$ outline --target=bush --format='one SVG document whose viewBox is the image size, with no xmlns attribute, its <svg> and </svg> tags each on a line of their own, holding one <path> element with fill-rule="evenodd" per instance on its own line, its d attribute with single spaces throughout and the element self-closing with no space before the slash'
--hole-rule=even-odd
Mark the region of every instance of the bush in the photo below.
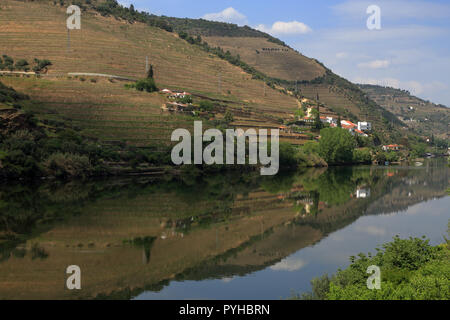
<svg viewBox="0 0 450 320">
<path fill-rule="evenodd" d="M 28 71 L 29 69 L 29 64 L 25 59 L 21 59 L 16 62 L 15 67 L 17 70 L 21 70 Z"/>
<path fill-rule="evenodd" d="M 307 141 L 302 147 L 302 148 L 306 154 L 315 154 L 319 155 L 319 143 L 311 141 Z"/>
<path fill-rule="evenodd" d="M 321 138 L 319 144 L 319 155 L 329 164 L 347 164 L 352 163 L 353 157 L 353 150 L 355 149 L 356 143 L 354 138 L 347 130 L 340 128 L 326 128 L 321 130 Z"/>
<path fill-rule="evenodd" d="M 199 106 L 200 110 L 205 111 L 213 111 L 214 107 L 213 103 L 210 101 L 206 100 L 202 100 L 201 102 L 200 100 Z"/>
<path fill-rule="evenodd" d="M 177 99 L 177 102 L 185 104 L 191 104 L 193 101 L 192 96 L 188 95 L 187 95 L 182 98 Z"/>
<path fill-rule="evenodd" d="M 224 116 L 224 121 L 228 124 L 234 121 L 234 119 L 233 115 L 230 111 L 226 111 L 225 115 Z"/>
<path fill-rule="evenodd" d="M 340 270 L 332 277 L 325 276 L 312 281 L 313 292 L 302 296 L 305 299 L 352 300 L 394 300 L 399 299 L 406 300 L 431 299 L 446 300 L 450 299 L 450 252 L 447 244 L 432 247 L 427 240 L 417 238 L 401 239 L 397 236 L 390 242 L 377 249 L 377 254 L 373 257 L 360 254 L 356 257 L 351 257 L 351 265 L 344 270 Z M 366 270 L 370 265 L 375 265 L 381 268 L 381 290 L 369 290 L 366 283 L 368 276 Z"/>
<path fill-rule="evenodd" d="M 134 87 L 139 91 L 153 92 L 158 91 L 158 89 L 153 79 L 149 78 L 141 80 L 140 80 L 135 83 Z"/>
<path fill-rule="evenodd" d="M 354 163 L 369 164 L 372 162 L 372 158 L 371 154 L 370 149 L 366 148 L 361 148 L 363 149 L 355 149 L 353 152 L 353 161 Z"/>
<path fill-rule="evenodd" d="M 393 162 L 395 162 L 399 160 L 399 156 L 397 152 L 392 151 L 388 153 L 386 153 L 386 161 Z"/>
<path fill-rule="evenodd" d="M 84 177 L 89 176 L 93 169 L 89 159 L 87 156 L 67 153 L 55 152 L 44 162 L 44 166 L 47 173 L 55 177 L 61 178 L 76 177 Z"/>
<path fill-rule="evenodd" d="M 36 58 L 35 57 L 34 61 L 36 65 L 33 67 L 33 71 L 37 73 L 39 73 L 43 71 L 45 72 L 47 69 L 47 67 L 52 65 L 51 61 L 46 59 L 41 60 Z"/>
</svg>

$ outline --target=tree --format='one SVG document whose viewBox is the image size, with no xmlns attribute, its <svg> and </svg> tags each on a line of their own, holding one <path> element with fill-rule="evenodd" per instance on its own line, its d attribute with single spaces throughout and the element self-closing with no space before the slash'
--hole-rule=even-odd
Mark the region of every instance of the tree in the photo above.
<svg viewBox="0 0 450 320">
<path fill-rule="evenodd" d="M 318 130 L 322 129 L 323 128 L 323 124 L 320 118 L 320 108 L 318 104 L 317 108 L 317 112 L 315 113 L 314 128 Z"/>
<path fill-rule="evenodd" d="M 304 111 L 300 108 L 296 110 L 295 114 L 294 114 L 298 121 L 299 118 L 300 119 L 304 118 L 305 116 L 305 115 Z"/>
<path fill-rule="evenodd" d="M 150 79 L 154 79 L 154 73 L 153 66 L 151 63 L 150 68 L 148 72 L 147 78 Z"/>
<path fill-rule="evenodd" d="M 135 85 L 136 90 L 140 91 L 153 92 L 158 90 L 155 83 L 153 79 L 149 78 L 146 79 L 137 81 Z"/>
<path fill-rule="evenodd" d="M 339 115 L 337 123 L 337 127 L 340 128 L 342 128 L 341 120 L 341 116 Z"/>
<path fill-rule="evenodd" d="M 341 128 L 325 128 L 320 131 L 321 136 L 319 144 L 319 153 L 322 158 L 329 164 L 345 164 L 352 163 L 353 157 L 353 152 L 355 148 L 356 144 L 354 137 L 346 130 Z"/>
<path fill-rule="evenodd" d="M 225 122 L 229 124 L 230 123 L 234 121 L 234 119 L 233 115 L 230 111 L 226 111 L 226 114 L 225 112 L 224 118 Z"/>
<path fill-rule="evenodd" d="M 45 74 L 46 73 L 48 68 L 47 67 L 52 65 L 51 61 L 50 61 L 46 59 L 42 60 L 35 58 L 34 61 L 36 65 L 33 67 L 33 71 L 37 73 L 40 73 L 42 70 Z"/>
<path fill-rule="evenodd" d="M 29 64 L 26 60 L 22 59 L 18 60 L 15 64 L 15 68 L 19 70 L 21 70 L 28 71 L 29 69 Z"/>
</svg>

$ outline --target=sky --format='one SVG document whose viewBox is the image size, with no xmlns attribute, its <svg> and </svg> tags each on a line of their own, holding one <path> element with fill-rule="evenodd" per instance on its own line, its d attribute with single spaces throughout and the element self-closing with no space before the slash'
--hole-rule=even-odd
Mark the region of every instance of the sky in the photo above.
<svg viewBox="0 0 450 320">
<path fill-rule="evenodd" d="M 408 90 L 415 95 L 438 104 L 450 105 L 450 1 L 446 0 L 368 0 L 322 0 L 318 1 L 302 0 L 266 0 L 262 1 L 246 0 L 197 0 L 193 1 L 181 0 L 118 0 L 122 5 L 129 6 L 132 2 L 136 9 L 159 15 L 205 19 L 246 25 L 268 33 L 284 41 L 290 46 L 308 57 L 316 58 L 336 73 L 356 83 L 378 84 Z M 376 5 L 379 9 L 378 20 L 375 11 L 369 10 Z"/>
</svg>

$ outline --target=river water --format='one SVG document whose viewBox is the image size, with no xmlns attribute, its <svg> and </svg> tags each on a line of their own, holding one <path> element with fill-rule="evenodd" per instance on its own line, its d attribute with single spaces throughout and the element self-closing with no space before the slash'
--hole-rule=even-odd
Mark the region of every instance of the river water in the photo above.
<svg viewBox="0 0 450 320">
<path fill-rule="evenodd" d="M 349 256 L 375 251 L 376 247 L 398 235 L 402 237 L 428 237 L 433 244 L 441 243 L 447 232 L 450 215 L 450 198 L 445 190 L 449 187 L 450 172 L 444 161 L 432 160 L 419 167 L 382 167 L 366 166 L 305 170 L 273 177 L 261 177 L 256 174 L 189 175 L 182 178 L 165 177 L 157 179 L 137 178 L 63 183 L 11 184 L 0 186 L 0 299 L 265 299 L 279 299 L 310 290 L 310 280 L 326 273 L 331 274 L 349 265 Z M 68 290 L 66 268 L 72 265 L 80 266 L 81 273 L 81 290 Z"/>
</svg>

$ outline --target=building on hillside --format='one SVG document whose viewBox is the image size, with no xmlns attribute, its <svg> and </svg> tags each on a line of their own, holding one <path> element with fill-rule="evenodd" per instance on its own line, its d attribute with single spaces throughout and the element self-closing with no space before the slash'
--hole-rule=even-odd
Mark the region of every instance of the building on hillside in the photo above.
<svg viewBox="0 0 450 320">
<path fill-rule="evenodd" d="M 362 188 L 358 188 L 356 192 L 356 198 L 366 198 L 370 196 L 370 189 Z"/>
<path fill-rule="evenodd" d="M 362 131 L 358 129 L 354 129 L 354 132 L 359 135 L 364 137 L 368 137 L 368 135 Z"/>
<path fill-rule="evenodd" d="M 350 121 L 346 120 L 342 120 L 341 122 L 341 126 L 342 128 L 347 130 L 353 135 L 357 135 L 367 137 L 368 135 L 359 129 L 358 130 L 358 126 Z"/>
<path fill-rule="evenodd" d="M 305 117 L 301 120 L 304 121 L 306 123 L 313 123 L 314 121 L 315 120 L 311 117 L 307 117 L 309 116 Z"/>
<path fill-rule="evenodd" d="M 186 96 L 190 96 L 192 95 L 188 92 L 184 91 L 173 91 L 169 89 L 165 88 L 165 89 L 160 90 L 160 92 L 165 94 L 170 98 L 185 98 Z"/>
<path fill-rule="evenodd" d="M 363 131 L 371 131 L 372 129 L 372 124 L 369 122 L 358 122 L 358 130 Z"/>
<path fill-rule="evenodd" d="M 320 118 L 321 122 L 330 124 L 330 126 L 333 124 L 337 124 L 337 120 L 330 116 L 320 116 Z"/>
<path fill-rule="evenodd" d="M 382 148 L 383 151 L 399 151 L 401 146 L 397 144 L 391 144 L 389 145 L 384 145 Z"/>
<path fill-rule="evenodd" d="M 350 121 L 346 120 L 341 120 L 341 124 L 344 128 L 344 126 L 351 128 L 355 128 L 358 126 Z"/>
<path fill-rule="evenodd" d="M 284 125 L 283 125 L 279 126 L 280 133 L 281 132 L 290 133 L 290 131 L 288 127 Z"/>
</svg>

